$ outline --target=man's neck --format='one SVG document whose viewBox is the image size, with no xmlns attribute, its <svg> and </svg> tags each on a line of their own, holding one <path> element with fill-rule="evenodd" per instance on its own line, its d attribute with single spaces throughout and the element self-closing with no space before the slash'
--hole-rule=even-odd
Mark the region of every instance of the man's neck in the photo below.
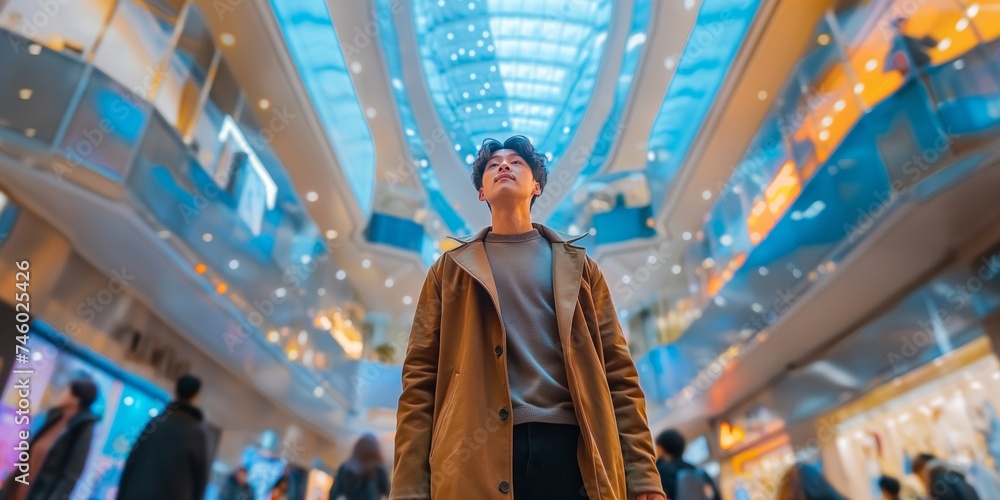
<svg viewBox="0 0 1000 500">
<path fill-rule="evenodd" d="M 494 206 L 492 213 L 492 233 L 509 235 L 526 233 L 533 229 L 530 213 L 530 207 L 525 206 L 512 210 L 501 210 Z"/>
</svg>

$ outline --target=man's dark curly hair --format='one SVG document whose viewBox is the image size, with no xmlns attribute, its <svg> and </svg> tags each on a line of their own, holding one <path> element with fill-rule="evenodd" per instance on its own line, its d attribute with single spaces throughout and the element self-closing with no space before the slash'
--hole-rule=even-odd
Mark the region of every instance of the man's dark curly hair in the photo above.
<svg viewBox="0 0 1000 500">
<path fill-rule="evenodd" d="M 514 135 L 502 143 L 494 139 L 485 139 L 474 161 L 471 177 L 477 191 L 483 187 L 483 177 L 487 164 L 495 152 L 502 149 L 509 149 L 514 151 L 523 158 L 531 170 L 535 181 L 539 183 L 540 191 L 544 192 L 547 180 L 546 157 L 537 152 L 529 140 L 521 135 Z M 538 196 L 534 196 L 531 201 L 532 206 Z"/>
</svg>

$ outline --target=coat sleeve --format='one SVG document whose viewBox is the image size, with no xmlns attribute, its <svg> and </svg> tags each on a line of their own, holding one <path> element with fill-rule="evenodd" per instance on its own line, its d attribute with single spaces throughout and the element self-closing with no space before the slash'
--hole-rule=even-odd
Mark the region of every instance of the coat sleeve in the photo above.
<svg viewBox="0 0 1000 500">
<path fill-rule="evenodd" d="M 59 477 L 58 481 L 51 490 L 49 498 L 69 498 L 82 474 L 89 456 L 95 423 L 91 422 L 83 425 L 73 442 L 72 447 L 67 454 L 63 470 Z"/>
<path fill-rule="evenodd" d="M 434 265 L 429 272 L 422 287 L 413 320 L 402 370 L 402 392 L 398 403 L 392 483 L 390 494 L 390 499 L 430 499 L 431 474 L 429 459 L 431 440 L 439 348 L 439 338 L 442 308 L 442 293 L 439 278 L 439 265 Z"/>
<path fill-rule="evenodd" d="M 614 407 L 626 472 L 627 484 L 631 496 L 640 493 L 663 493 L 655 461 L 655 453 L 646 415 L 644 394 L 639 384 L 638 374 L 629 351 L 607 283 L 596 263 L 588 258 L 591 269 L 591 290 L 599 326 L 606 373 Z"/>
</svg>

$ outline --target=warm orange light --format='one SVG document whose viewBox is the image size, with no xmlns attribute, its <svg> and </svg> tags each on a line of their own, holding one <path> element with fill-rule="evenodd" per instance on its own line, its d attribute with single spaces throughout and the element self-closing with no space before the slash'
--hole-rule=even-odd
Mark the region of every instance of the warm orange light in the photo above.
<svg viewBox="0 0 1000 500">
<path fill-rule="evenodd" d="M 204 263 L 200 263 L 196 265 L 194 269 L 197 274 L 203 274 L 207 271 L 207 267 Z"/>
<path fill-rule="evenodd" d="M 221 295 L 221 294 L 225 294 L 228 288 L 226 284 L 221 282 L 216 286 L 216 292 Z"/>
<path fill-rule="evenodd" d="M 709 296 L 712 297 L 718 294 L 725 282 L 720 276 L 712 276 L 708 281 L 706 285 L 706 291 Z"/>
<path fill-rule="evenodd" d="M 298 359 L 299 355 L 299 353 L 297 349 L 293 347 L 287 352 L 287 356 L 290 360 L 294 361 Z"/>
<path fill-rule="evenodd" d="M 742 428 L 731 426 L 729 422 L 724 422 L 720 425 L 719 440 L 720 447 L 724 450 L 728 450 L 740 442 L 745 438 L 745 432 Z"/>
<path fill-rule="evenodd" d="M 801 191 L 801 185 L 793 161 L 789 160 L 785 163 L 769 186 L 764 190 L 764 198 L 755 203 L 747 220 L 751 243 L 759 243 L 763 238 L 774 226 Z"/>
</svg>

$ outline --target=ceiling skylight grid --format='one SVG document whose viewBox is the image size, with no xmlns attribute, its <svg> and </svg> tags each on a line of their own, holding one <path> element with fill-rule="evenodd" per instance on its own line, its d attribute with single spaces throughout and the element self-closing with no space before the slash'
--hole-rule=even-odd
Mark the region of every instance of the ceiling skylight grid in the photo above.
<svg viewBox="0 0 1000 500">
<path fill-rule="evenodd" d="M 583 2 L 576 0 L 478 0 L 416 0 L 414 4 L 414 20 L 424 72 L 434 103 L 461 160 L 474 152 L 485 137 L 502 139 L 515 134 L 527 135 L 541 151 L 558 159 L 572 135 L 563 131 L 570 124 L 572 133 L 585 111 L 596 83 L 597 71 L 610 23 L 612 6 L 610 0 Z"/>
</svg>

